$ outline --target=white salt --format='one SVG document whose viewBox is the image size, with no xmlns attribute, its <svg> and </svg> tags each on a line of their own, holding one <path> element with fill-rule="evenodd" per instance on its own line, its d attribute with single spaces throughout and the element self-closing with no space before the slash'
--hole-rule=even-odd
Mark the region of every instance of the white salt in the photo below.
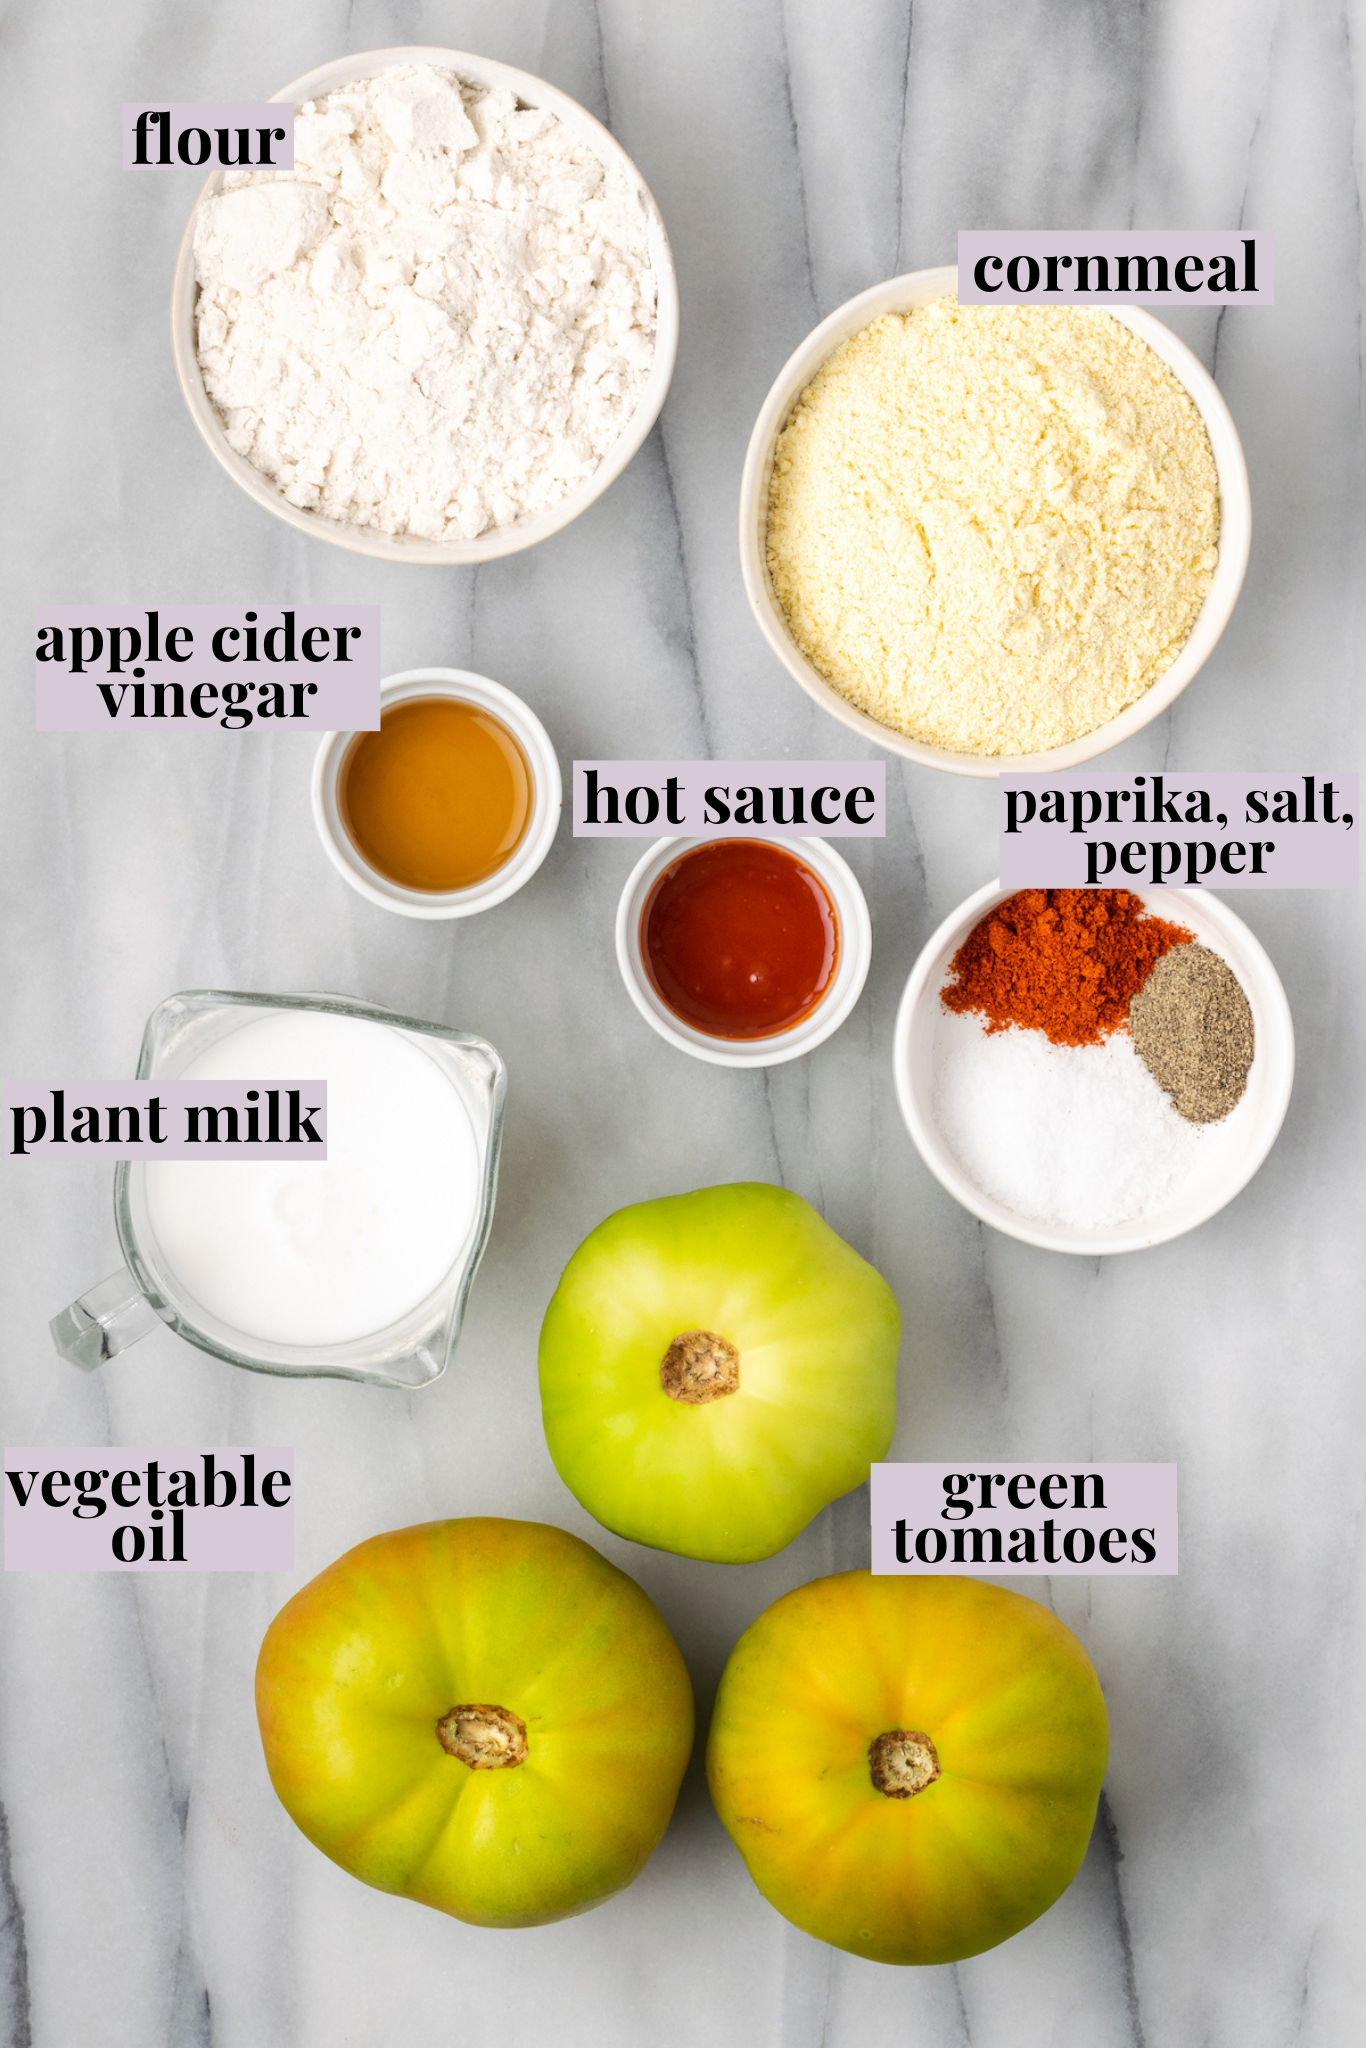
<svg viewBox="0 0 1366 2048">
<path fill-rule="evenodd" d="M 989 1034 L 975 1015 L 940 1012 L 936 1030 L 934 1111 L 940 1132 L 958 1163 L 983 1192 L 1027 1220 L 1098 1230 L 1138 1218 L 1163 1206 L 1192 1169 L 1202 1132 L 1179 1115 L 1136 1053 L 1127 1031 L 1116 1032 L 1096 1045 L 1074 1048 L 1051 1044 L 1042 1031 L 1013 1028 Z"/>
</svg>

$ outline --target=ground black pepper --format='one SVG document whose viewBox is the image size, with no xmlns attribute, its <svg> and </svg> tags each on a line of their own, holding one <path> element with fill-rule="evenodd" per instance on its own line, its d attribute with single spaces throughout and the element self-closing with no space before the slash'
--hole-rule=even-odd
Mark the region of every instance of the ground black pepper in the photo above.
<svg viewBox="0 0 1366 2048">
<path fill-rule="evenodd" d="M 1253 1019 L 1248 1000 L 1238 980 L 1221 957 L 1197 943 L 1179 945 L 1158 959 L 1143 986 L 1129 1004 L 1129 1025 L 1136 1051 L 1184 1118 L 1199 1125 L 1226 1118 L 1242 1097 L 1255 1050 Z"/>
</svg>

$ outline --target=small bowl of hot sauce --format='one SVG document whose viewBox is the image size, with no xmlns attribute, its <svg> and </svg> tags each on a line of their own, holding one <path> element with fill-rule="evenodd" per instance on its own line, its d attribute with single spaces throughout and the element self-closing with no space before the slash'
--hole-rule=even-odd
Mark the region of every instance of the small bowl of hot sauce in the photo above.
<svg viewBox="0 0 1366 2048">
<path fill-rule="evenodd" d="M 474 914 L 506 899 L 526 882 L 544 860 L 557 828 L 561 804 L 559 764 L 545 730 L 530 708 L 504 686 L 469 672 L 436 668 L 405 672 L 382 683 L 379 731 L 326 734 L 315 760 L 312 811 L 325 852 L 352 887 L 382 907 L 417 918 L 446 919 Z"/>
<path fill-rule="evenodd" d="M 638 862 L 621 895 L 616 926 L 617 958 L 628 993 L 645 1020 L 668 1042 L 702 1060 L 728 1066 L 769 1066 L 800 1057 L 832 1034 L 850 1013 L 863 988 L 871 957 L 871 928 L 866 903 L 853 871 L 827 841 L 725 837 L 662 839 Z"/>
</svg>

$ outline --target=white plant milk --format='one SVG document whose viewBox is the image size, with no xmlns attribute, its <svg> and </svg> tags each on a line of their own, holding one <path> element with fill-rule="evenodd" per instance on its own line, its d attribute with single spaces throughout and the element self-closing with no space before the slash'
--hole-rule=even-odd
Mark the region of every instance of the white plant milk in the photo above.
<svg viewBox="0 0 1366 2048">
<path fill-rule="evenodd" d="M 329 1345 L 369 1335 L 398 1320 L 438 1286 L 466 1244 L 478 1212 L 482 1179 L 475 1132 L 457 1089 L 433 1058 L 400 1032 L 380 1023 L 308 1011 L 283 1011 L 253 1020 L 218 1040 L 183 1071 L 189 1079 L 324 1079 L 328 1083 L 326 1162 L 154 1161 L 145 1170 L 150 1225 L 166 1262 L 188 1295 L 243 1334 L 286 1345 Z"/>
</svg>

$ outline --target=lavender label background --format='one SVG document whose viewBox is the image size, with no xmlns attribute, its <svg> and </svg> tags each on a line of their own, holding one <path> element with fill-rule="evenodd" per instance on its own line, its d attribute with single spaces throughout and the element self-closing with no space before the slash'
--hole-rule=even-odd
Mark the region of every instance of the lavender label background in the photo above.
<svg viewBox="0 0 1366 2048">
<path fill-rule="evenodd" d="M 975 1462 L 873 1464 L 871 1469 L 872 1569 L 876 1575 L 925 1573 L 986 1576 L 1095 1575 L 1177 1575 L 1177 1466 L 1173 1463 L 1008 1463 L 991 1460 Z M 973 1476 L 965 1500 L 973 1506 L 970 1518 L 944 1518 L 946 1476 Z M 970 1531 L 1000 1530 L 1002 1562 L 973 1560 Z M 913 1556 L 916 1534 L 941 1529 L 947 1536 L 946 1557 L 930 1562 Z M 1099 1477 L 1105 1506 L 1077 1508 L 1074 1504 L 1076 1477 Z M 1089 1561 L 1073 1562 L 1062 1551 L 1069 1531 L 1088 1531 L 1095 1545 Z M 1052 1509 L 1038 1501 L 1038 1486 L 1053 1473 L 1065 1478 L 1065 1505 Z M 1033 1530 L 1038 1562 L 1008 1562 L 1015 1531 Z M 1034 1480 L 1033 1504 L 1018 1509 L 1006 1498 L 1005 1489 L 1017 1475 Z M 1100 1538 L 1107 1531 L 1122 1531 L 1124 1562 L 1106 1562 L 1099 1554 Z M 1133 1530 L 1141 1529 L 1156 1551 L 1151 1561 L 1131 1561 Z M 912 1563 L 897 1559 L 895 1523 L 906 1521 Z M 1044 1561 L 1044 1522 L 1052 1520 L 1058 1561 Z M 988 1490 L 994 1506 L 983 1510 L 981 1478 L 1001 1481 Z M 964 1561 L 954 1562 L 954 1531 L 964 1531 Z M 1016 1490 L 1028 1502 L 1031 1490 L 1023 1485 Z M 933 1554 L 938 1543 L 926 1543 L 925 1549 Z M 981 1547 L 989 1554 L 992 1547 L 988 1539 Z M 1112 1539 L 1111 1552 L 1121 1547 Z"/>
<path fill-rule="evenodd" d="M 244 1449 L 226 1446 L 153 1448 L 103 1445 L 82 1447 L 10 1448 L 5 1452 L 4 1529 L 6 1571 L 292 1571 L 294 1562 L 293 1451 L 287 1448 Z M 235 1481 L 232 1505 L 185 1507 L 181 1529 L 185 1561 L 169 1562 L 174 1527 L 169 1510 L 154 1524 L 146 1494 L 146 1467 L 151 1460 L 159 1466 L 163 1501 L 173 1473 L 189 1471 L 195 1479 L 196 1498 L 202 1500 L 205 1456 L 215 1460 L 218 1498 L 226 1492 L 220 1475 L 226 1470 Z M 104 1514 L 76 1516 L 77 1488 L 52 1486 L 53 1497 L 67 1496 L 62 1506 L 50 1506 L 41 1496 L 43 1477 L 50 1472 L 100 1474 L 97 1488 L 106 1505 Z M 114 1530 L 131 1526 L 144 1532 L 142 1558 L 125 1563 L 111 1550 Z M 123 1507 L 112 1499 L 109 1486 L 117 1473 L 132 1473 L 139 1479 L 136 1506 Z M 261 1485 L 270 1472 L 284 1472 L 291 1481 L 285 1504 L 271 1507 L 262 1498 Z M 243 1456 L 253 1458 L 255 1507 L 242 1505 L 247 1473 Z M 23 1507 L 8 1474 L 17 1472 L 26 1488 L 30 1471 L 37 1474 Z M 167 1561 L 150 1558 L 152 1531 L 161 1529 Z"/>
<path fill-rule="evenodd" d="M 820 761 L 576 760 L 573 765 L 573 837 L 657 837 L 705 834 L 709 837 L 803 838 L 884 837 L 886 832 L 885 763 L 878 761 Z M 708 813 L 707 790 L 729 791 L 722 803 L 732 812 L 741 806 L 735 793 L 744 787 L 762 792 L 764 822 L 739 823 L 717 819 L 718 804 Z M 608 815 L 607 790 L 616 791 L 618 822 L 591 822 L 589 771 L 597 774 L 598 819 Z M 803 822 L 772 822 L 773 789 L 778 789 L 786 818 L 794 819 L 794 789 L 802 793 Z M 668 818 L 665 785 L 671 775 L 679 784 L 675 819 Z M 872 793 L 867 800 L 855 799 L 852 816 L 845 805 L 858 790 Z M 826 820 L 813 816 L 813 801 L 819 793 Z M 659 805 L 653 814 L 643 793 L 652 791 Z M 635 818 L 628 814 L 627 800 L 634 795 Z"/>
<path fill-rule="evenodd" d="M 957 295 L 960 303 L 979 305 L 1032 304 L 1211 304 L 1219 307 L 1274 304 L 1274 242 L 1271 232 L 1232 228 L 1226 231 L 1200 230 L 959 231 Z M 1045 257 L 1071 255 L 1073 268 L 1057 275 L 1075 281 L 1077 256 L 1105 256 L 1113 279 L 1118 258 L 1143 256 L 1166 258 L 1170 289 L 1077 290 L 1074 282 L 1054 291 L 1045 290 Z M 1041 274 L 1039 286 L 1030 292 L 1010 288 L 1005 268 L 1016 255 L 1035 259 Z M 1231 256 L 1239 289 L 1210 291 L 1206 283 L 1210 257 Z M 1175 265 L 1185 256 L 1200 258 L 1204 266 L 1194 289 L 1181 290 L 1175 283 Z M 988 273 L 1000 287 L 989 291 L 978 285 L 974 273 L 978 260 L 992 255 L 1001 259 L 1002 269 Z M 1255 290 L 1241 289 L 1246 271 L 1246 242 L 1255 243 Z"/>
<path fill-rule="evenodd" d="M 1121 866 L 1124 845 L 1166 843 L 1182 848 L 1181 862 L 1165 878 L 1168 886 L 1204 885 L 1224 890 L 1251 888 L 1354 888 L 1359 884 L 1358 775 L 1320 776 L 1255 773 L 1175 773 L 1144 777 L 1090 774 L 1084 769 L 1066 775 L 1003 774 L 1000 779 L 1000 880 L 1005 888 L 1151 885 L 1151 871 L 1129 872 Z M 1068 815 L 1066 823 L 1041 823 L 1037 817 L 1009 832 L 1011 791 L 1029 792 L 1040 805 L 1045 791 L 1063 791 Z M 1163 799 L 1178 798 L 1179 821 L 1134 822 L 1134 802 L 1124 803 L 1119 824 L 1106 823 L 1109 793 L 1141 789 L 1150 816 L 1159 784 Z M 1252 872 L 1252 856 L 1245 854 L 1241 871 L 1224 866 L 1223 849 L 1270 841 L 1275 850 L 1261 855 L 1263 873 Z M 1088 877 L 1088 845 L 1104 841 L 1116 847 L 1116 864 L 1094 882 Z M 1211 824 L 1184 823 L 1189 792 L 1208 792 Z M 1300 822 L 1276 821 L 1270 815 L 1278 791 L 1294 795 Z M 1213 846 L 1216 858 L 1203 874 L 1191 875 L 1188 847 Z M 1086 822 L 1095 805 L 1082 801 L 1074 816 L 1082 829 L 1074 831 L 1073 795 L 1082 800 L 1091 791 L 1101 799 L 1099 820 Z M 1265 820 L 1248 819 L 1248 792 L 1259 792 L 1269 814 Z M 1337 823 L 1323 820 L 1323 790 L 1331 785 Z M 1304 822 L 1308 784 L 1313 784 L 1315 822 Z"/>
<path fill-rule="evenodd" d="M 275 168 L 294 168 L 294 107 L 279 103 L 183 103 L 151 102 L 122 104 L 123 164 L 125 169 L 186 168 L 185 162 L 176 151 L 176 137 L 193 126 L 208 132 L 214 151 L 201 165 L 190 164 L 188 168 L 219 168 L 216 131 L 220 127 L 233 131 L 244 126 L 250 131 L 251 164 L 261 163 L 258 128 L 284 128 L 284 140 L 271 140 L 270 163 Z M 149 127 L 147 150 L 151 163 L 136 164 L 136 121 L 141 113 L 168 112 L 170 119 L 171 166 L 158 163 L 161 127 Z M 230 148 L 235 155 L 239 144 L 235 132 L 229 134 Z"/>
<path fill-rule="evenodd" d="M 103 1161 L 139 1159 L 233 1161 L 284 1160 L 321 1163 L 327 1159 L 327 1082 L 291 1080 L 277 1081 L 182 1080 L 43 1082 L 7 1083 L 4 1099 L 4 1144 L 7 1157 L 71 1157 L 74 1150 Z M 208 1140 L 211 1123 L 201 1114 L 198 1141 L 188 1138 L 190 1109 L 236 1109 L 240 1140 Z M 299 1092 L 301 1113 L 307 1113 L 322 1142 L 316 1143 L 304 1136 L 289 1141 L 289 1093 Z M 73 1120 L 86 1107 L 100 1112 L 100 1140 L 72 1137 Z M 120 1135 L 110 1139 L 109 1109 L 138 1109 L 140 1138 L 135 1142 L 123 1134 L 131 1128 L 126 1115 L 115 1125 Z M 267 1090 L 279 1091 L 279 1142 L 267 1139 L 269 1108 Z M 162 1103 L 164 1143 L 150 1138 L 149 1106 L 153 1098 Z M 253 1142 L 246 1138 L 248 1109 L 256 1109 L 262 1138 Z M 44 1129 L 37 1133 L 34 1108 L 43 1112 Z M 65 1136 L 55 1136 L 59 1114 Z M 59 1107 L 53 1097 L 56 1090 L 64 1097 Z M 24 1150 L 15 1151 L 21 1139 L 27 1139 Z M 24 1118 L 16 1129 L 16 1112 Z M 220 1130 L 228 1121 L 220 1115 Z"/>
<path fill-rule="evenodd" d="M 271 730 L 379 730 L 380 608 L 374 605 L 247 605 L 57 605 L 37 607 L 36 630 L 55 627 L 63 633 L 64 662 L 35 660 L 38 730 L 56 732 L 219 727 L 234 734 L 258 726 Z M 293 713 L 293 685 L 316 685 L 315 694 L 301 697 L 302 715 L 257 717 L 257 708 L 272 683 L 282 684 L 289 713 Z M 154 685 L 181 685 L 185 715 L 153 717 Z M 102 649 L 73 674 L 72 628 L 101 633 Z M 285 612 L 293 614 L 295 659 L 272 661 L 261 654 L 266 634 L 276 631 L 275 647 L 284 648 Z M 320 628 L 328 634 L 326 660 L 309 660 L 301 653 L 305 633 Z M 168 634 L 184 627 L 192 633 L 185 660 L 172 660 L 165 654 Z M 254 611 L 259 660 L 245 659 L 247 611 Z M 204 684 L 219 694 L 197 715 L 190 703 L 192 689 Z M 223 704 L 222 690 L 237 683 L 250 685 L 239 710 Z M 222 640 L 223 657 L 213 654 L 214 635 L 236 628 L 239 638 Z M 347 630 L 347 660 L 337 662 L 337 629 Z M 154 617 L 158 659 L 145 659 Z M 146 713 L 136 717 L 136 684 L 142 685 Z M 140 637 L 142 655 L 131 653 L 133 632 Z M 103 683 L 117 707 L 113 712 L 99 689 Z M 125 636 L 111 649 L 112 628 Z"/>
</svg>

